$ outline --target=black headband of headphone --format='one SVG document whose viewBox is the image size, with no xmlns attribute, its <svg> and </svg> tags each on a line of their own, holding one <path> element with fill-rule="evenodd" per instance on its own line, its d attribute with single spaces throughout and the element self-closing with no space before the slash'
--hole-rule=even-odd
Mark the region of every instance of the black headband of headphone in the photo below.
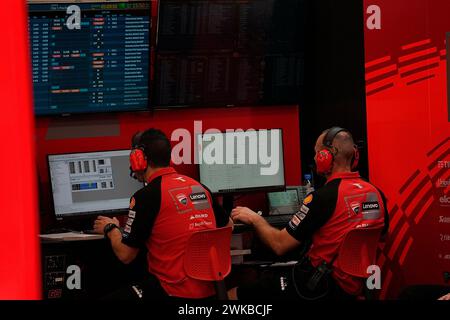
<svg viewBox="0 0 450 320">
<path fill-rule="evenodd" d="M 145 131 L 140 131 L 136 133 L 135 134 L 132 138 L 132 149 L 140 149 L 145 150 L 145 146 L 141 143 L 141 139 L 144 132 Z"/>
<path fill-rule="evenodd" d="M 340 127 L 333 127 L 331 128 L 330 128 L 325 136 L 323 141 L 323 145 L 329 148 L 332 148 L 332 145 L 333 141 L 337 134 L 338 134 L 341 132 L 349 132 L 348 130 Z"/>
</svg>

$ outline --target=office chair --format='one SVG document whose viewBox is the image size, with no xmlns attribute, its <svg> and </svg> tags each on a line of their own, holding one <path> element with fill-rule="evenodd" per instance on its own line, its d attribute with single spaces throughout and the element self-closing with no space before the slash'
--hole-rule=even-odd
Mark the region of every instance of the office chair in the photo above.
<svg viewBox="0 0 450 320">
<path fill-rule="evenodd" d="M 199 231 L 192 234 L 188 241 L 184 259 L 184 270 L 189 277 L 200 280 L 209 281 L 214 281 L 216 291 L 216 295 L 219 300 L 227 300 L 228 297 L 224 279 L 231 271 L 231 255 L 230 248 L 232 229 L 230 226 L 224 228 L 212 229 Z"/>
<path fill-rule="evenodd" d="M 337 264 L 342 271 L 350 275 L 366 279 L 368 278 L 367 269 L 370 265 L 374 265 L 376 262 L 376 258 L 378 246 L 383 228 L 384 227 L 374 227 L 372 228 L 361 228 L 350 230 L 345 236 L 340 248 L 337 260 Z M 373 293 L 368 290 L 367 286 L 364 286 L 364 298 L 367 300 L 373 300 L 374 298 Z"/>
</svg>

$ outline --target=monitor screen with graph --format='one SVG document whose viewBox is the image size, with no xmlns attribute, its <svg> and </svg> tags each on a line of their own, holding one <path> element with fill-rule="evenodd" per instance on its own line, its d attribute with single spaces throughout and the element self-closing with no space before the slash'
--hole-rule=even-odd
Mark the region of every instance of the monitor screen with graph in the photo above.
<svg viewBox="0 0 450 320">
<path fill-rule="evenodd" d="M 48 162 L 55 214 L 58 219 L 69 217 L 104 214 L 111 214 L 125 212 L 129 206 L 130 197 L 138 190 L 143 187 L 143 184 L 132 178 L 129 169 L 129 158 L 130 150 L 118 150 L 114 151 L 106 151 L 52 155 L 48 155 Z"/>
</svg>

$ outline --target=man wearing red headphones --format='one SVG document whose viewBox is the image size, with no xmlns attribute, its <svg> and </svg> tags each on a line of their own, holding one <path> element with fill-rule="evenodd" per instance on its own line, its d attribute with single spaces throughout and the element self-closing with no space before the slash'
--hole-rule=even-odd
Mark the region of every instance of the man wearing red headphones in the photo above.
<svg viewBox="0 0 450 320">
<path fill-rule="evenodd" d="M 143 281 L 115 293 L 110 298 L 126 299 L 131 298 L 157 299 L 169 296 L 184 298 L 204 298 L 214 295 L 215 291 L 212 283 L 189 278 L 184 271 L 183 263 L 184 251 L 191 233 L 201 230 L 226 226 L 230 221 L 224 210 L 216 203 L 208 189 L 192 178 L 179 174 L 170 166 L 171 152 L 170 142 L 163 132 L 154 128 L 134 135 L 130 163 L 132 174 L 139 180 L 146 183 L 145 187 L 135 193 L 130 201 L 128 219 L 121 232 L 118 220 L 105 217 L 100 217 L 95 221 L 94 228 L 97 232 L 102 233 L 111 240 L 112 247 L 117 257 L 124 263 L 129 263 L 135 259 L 141 247 L 146 247 L 149 275 Z"/>
<path fill-rule="evenodd" d="M 386 232 L 388 227 L 388 216 L 384 197 L 378 189 L 360 177 L 358 173 L 353 171 L 356 167 L 359 156 L 357 148 L 349 131 L 339 127 L 333 127 L 323 132 L 317 140 L 315 147 L 315 160 L 318 173 L 326 177 L 327 181 L 325 186 L 307 195 L 299 211 L 292 218 L 285 228 L 281 230 L 271 227 L 264 218 L 247 208 L 237 207 L 231 212 L 232 219 L 253 226 L 260 239 L 278 255 L 282 255 L 302 244 L 311 244 L 306 254 L 296 266 L 288 270 L 264 272 L 262 281 L 229 290 L 230 299 L 254 299 L 258 297 L 280 299 L 291 298 L 307 300 L 325 299 L 352 299 L 362 291 L 364 281 L 341 271 L 335 262 L 344 236 L 350 229 L 383 226 Z"/>
</svg>

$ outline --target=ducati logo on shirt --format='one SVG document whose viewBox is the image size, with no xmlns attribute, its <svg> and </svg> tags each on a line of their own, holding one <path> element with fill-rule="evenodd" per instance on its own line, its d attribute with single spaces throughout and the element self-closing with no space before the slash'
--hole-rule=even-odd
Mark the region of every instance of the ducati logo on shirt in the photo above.
<svg viewBox="0 0 450 320">
<path fill-rule="evenodd" d="M 355 214 L 358 214 L 360 210 L 360 203 L 358 202 L 354 202 L 350 204 L 351 209 L 352 209 Z"/>
<path fill-rule="evenodd" d="M 177 195 L 176 196 L 176 197 L 181 204 L 186 205 L 188 200 L 187 201 L 187 196 L 184 194 L 179 194 Z"/>
</svg>

